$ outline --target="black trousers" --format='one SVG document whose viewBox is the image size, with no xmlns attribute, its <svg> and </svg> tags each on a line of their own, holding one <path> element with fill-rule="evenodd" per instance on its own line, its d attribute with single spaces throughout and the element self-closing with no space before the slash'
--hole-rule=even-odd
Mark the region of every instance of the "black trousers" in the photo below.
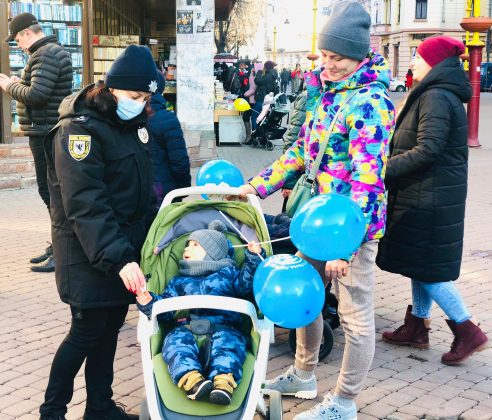
<svg viewBox="0 0 492 420">
<path fill-rule="evenodd" d="M 34 160 L 36 178 L 38 189 L 39 194 L 49 210 L 50 208 L 50 197 L 48 188 L 47 177 L 47 165 L 44 147 L 44 136 L 29 136 L 29 144 Z"/>
<path fill-rule="evenodd" d="M 113 365 L 117 344 L 119 330 L 123 324 L 128 310 L 128 305 L 118 307 L 90 309 L 83 310 L 72 307 L 72 321 L 70 330 L 56 352 L 52 363 L 48 385 L 45 394 L 45 400 L 40 409 L 40 414 L 46 416 L 63 416 L 67 411 L 67 406 L 73 397 L 74 380 L 85 359 L 85 377 L 87 397 L 86 404 L 86 414 L 96 418 L 114 407 L 112 387 L 113 377 Z"/>
</svg>

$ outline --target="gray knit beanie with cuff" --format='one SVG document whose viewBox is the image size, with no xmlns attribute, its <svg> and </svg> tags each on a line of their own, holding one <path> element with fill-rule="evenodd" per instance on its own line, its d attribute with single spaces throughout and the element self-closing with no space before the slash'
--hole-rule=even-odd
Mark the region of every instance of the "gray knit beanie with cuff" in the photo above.
<svg viewBox="0 0 492 420">
<path fill-rule="evenodd" d="M 217 261 L 224 259 L 228 256 L 229 247 L 229 243 L 225 235 L 227 229 L 224 223 L 219 220 L 215 220 L 210 222 L 207 229 L 198 230 L 191 233 L 188 239 L 195 241 L 203 247 L 207 255 L 207 257 L 212 260 Z"/>
<path fill-rule="evenodd" d="M 320 31 L 318 45 L 319 49 L 331 51 L 345 57 L 351 58 L 362 62 L 367 55 L 370 47 L 370 35 L 371 17 L 361 4 L 347 1 L 335 3 L 333 7 L 332 12 Z"/>
</svg>

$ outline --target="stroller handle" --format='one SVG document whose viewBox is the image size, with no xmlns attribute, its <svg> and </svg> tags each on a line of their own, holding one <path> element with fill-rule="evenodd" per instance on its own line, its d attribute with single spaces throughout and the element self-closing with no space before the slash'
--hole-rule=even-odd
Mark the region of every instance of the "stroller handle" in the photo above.
<svg viewBox="0 0 492 420">
<path fill-rule="evenodd" d="M 170 205 L 175 198 L 188 196 L 191 195 L 203 195 L 207 194 L 225 196 L 239 196 L 239 188 L 235 187 L 223 186 L 213 184 L 209 184 L 204 186 L 199 186 L 177 189 L 170 191 L 165 197 L 161 205 L 160 210 L 169 205 Z M 248 200 L 251 204 L 258 199 L 255 195 L 251 194 L 247 195 Z"/>
</svg>

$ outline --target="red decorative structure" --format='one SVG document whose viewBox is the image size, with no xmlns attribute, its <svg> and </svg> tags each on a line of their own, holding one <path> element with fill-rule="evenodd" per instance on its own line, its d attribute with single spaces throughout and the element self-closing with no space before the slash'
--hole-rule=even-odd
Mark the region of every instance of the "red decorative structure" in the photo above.
<svg viewBox="0 0 492 420">
<path fill-rule="evenodd" d="M 492 19 L 485 17 L 465 17 L 460 24 L 463 29 L 474 33 L 471 41 L 467 43 L 469 59 L 469 77 L 472 88 L 472 97 L 467 107 L 468 119 L 468 147 L 481 147 L 478 137 L 480 101 L 480 73 L 482 54 L 484 43 L 480 41 L 478 33 L 486 31 L 492 26 Z"/>
</svg>

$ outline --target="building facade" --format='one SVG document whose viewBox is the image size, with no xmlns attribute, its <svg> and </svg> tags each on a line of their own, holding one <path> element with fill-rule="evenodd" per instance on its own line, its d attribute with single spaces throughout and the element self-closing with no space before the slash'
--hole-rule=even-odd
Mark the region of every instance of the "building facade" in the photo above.
<svg viewBox="0 0 492 420">
<path fill-rule="evenodd" d="M 399 78 L 404 77 L 416 52 L 418 45 L 425 39 L 434 35 L 445 35 L 466 41 L 466 34 L 459 24 L 465 15 L 466 0 L 372 0 L 370 9 L 373 23 L 372 32 L 373 46 L 386 57 L 389 61 L 393 76 Z M 481 5 L 481 16 L 487 16 L 489 12 L 489 4 L 491 0 L 482 0 Z M 485 42 L 486 34 L 481 34 Z"/>
</svg>

